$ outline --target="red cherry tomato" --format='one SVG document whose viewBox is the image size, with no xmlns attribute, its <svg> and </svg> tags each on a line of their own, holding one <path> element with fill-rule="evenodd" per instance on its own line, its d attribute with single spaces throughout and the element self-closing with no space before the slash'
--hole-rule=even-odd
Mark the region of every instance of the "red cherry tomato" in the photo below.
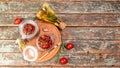
<svg viewBox="0 0 120 68">
<path fill-rule="evenodd" d="M 69 42 L 66 46 L 66 49 L 71 50 L 73 47 L 74 49 L 74 44 L 70 43 Z"/>
<path fill-rule="evenodd" d="M 68 62 L 67 58 L 63 58 L 65 57 L 61 58 L 60 59 L 60 63 L 62 64 L 66 64 Z"/>
<path fill-rule="evenodd" d="M 20 24 L 22 21 L 22 19 L 20 18 L 15 18 L 14 21 L 15 24 Z"/>
</svg>

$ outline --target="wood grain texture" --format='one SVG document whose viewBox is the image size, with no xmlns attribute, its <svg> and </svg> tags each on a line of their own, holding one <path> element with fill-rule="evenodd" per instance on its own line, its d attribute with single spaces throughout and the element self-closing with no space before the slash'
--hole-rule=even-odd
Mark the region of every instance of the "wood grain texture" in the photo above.
<svg viewBox="0 0 120 68">
<path fill-rule="evenodd" d="M 97 66 L 92 67 L 94 66 L 85 67 L 87 66 L 71 66 L 73 67 L 67 66 L 69 67 L 63 66 L 48 66 L 50 67 L 46 66 L 41 67 L 39 66 L 32 66 L 28 67 L 30 66 L 26 67 L 23 66 L 22 68 L 59 68 L 57 67 L 61 68 L 99 68 Z M 120 68 L 118 67 L 112 67 L 114 66 L 108 67 L 103 66 L 99 67 L 100 68 Z M 0 67 L 3 68 L 16 68 L 16 67 L 10 67 L 4 66 L 6 67 Z M 17 68 L 21 68 L 22 67 L 18 67 Z"/>
<path fill-rule="evenodd" d="M 119 54 L 120 52 L 120 41 L 118 40 L 108 41 L 110 40 L 63 40 L 66 42 L 72 42 L 75 46 L 74 50 L 72 51 L 68 51 L 68 53 L 72 52 L 70 53 L 81 54 L 88 54 L 86 53 L 95 54 L 101 54 L 99 53 L 104 54 L 114 54 L 112 55 Z M 19 52 L 19 47 L 16 43 L 15 45 L 15 40 L 0 40 L 0 53 L 3 53 L 1 52 L 6 53 L 19 53 L 20 51 Z"/>
<path fill-rule="evenodd" d="M 119 41 L 115 41 L 114 39 L 114 41 L 102 40 L 66 40 L 66 42 L 72 42 L 75 46 L 75 50 L 73 52 L 77 54 L 81 54 L 84 53 L 82 54 L 86 53 L 90 53 L 91 55 L 91 53 L 96 54 L 101 54 L 99 53 L 104 54 L 119 54 L 120 50 L 118 49 L 120 49 L 120 45 Z"/>
<path fill-rule="evenodd" d="M 111 55 L 110 54 L 105 58 L 97 58 L 96 54 L 64 54 L 61 56 L 67 57 L 69 59 L 69 63 L 66 65 L 64 66 L 72 66 L 70 67 L 75 66 L 110 66 L 114 65 L 115 66 L 119 66 L 120 58 L 119 56 L 120 56 L 120 55 Z M 18 66 L 16 67 L 20 66 L 24 67 L 22 66 L 44 66 L 42 67 L 47 66 L 51 66 L 49 67 L 54 66 L 52 67 L 57 66 L 59 67 L 64 65 L 59 64 L 55 64 L 55 58 L 54 58 L 51 60 L 47 62 L 42 63 L 32 62 L 28 62 L 24 61 L 22 56 L 21 53 L 0 53 L 0 58 L 1 56 L 0 60 L 3 62 L 0 62 L 0 66 Z"/>
<path fill-rule="evenodd" d="M 91 39 L 98 40 L 96 39 L 101 40 L 119 40 L 120 38 L 120 28 L 118 27 L 110 27 L 112 28 L 104 27 L 67 27 L 66 29 L 61 32 L 63 40 L 64 39 L 77 39 L 75 40 L 84 39 Z M 3 40 L 7 39 L 10 40 L 14 40 L 18 38 L 19 34 L 18 27 L 14 26 L 16 27 L 0 27 L 0 39 Z"/>
<path fill-rule="evenodd" d="M 63 39 L 93 39 L 108 40 L 113 40 L 117 39 L 115 40 L 119 39 L 119 27 L 107 28 L 109 27 L 69 27 L 67 28 L 63 31 L 61 32 Z"/>
<path fill-rule="evenodd" d="M 120 2 L 113 2 L 109 1 L 111 2 L 46 2 L 50 4 L 50 5 L 56 13 L 73 13 L 88 12 L 94 12 L 98 13 L 105 12 L 120 12 Z M 0 5 L 3 7 L 0 7 L 0 11 L 1 13 L 8 12 L 37 12 L 40 7 L 39 7 L 43 2 L 38 1 L 36 2 L 37 1 L 32 2 L 28 1 L 30 2 L 24 2 L 10 1 L 12 2 L 1 3 Z"/>
<path fill-rule="evenodd" d="M 48 2 L 52 1 L 57 2 L 85 2 L 98 1 L 98 2 L 101 1 L 109 1 L 107 2 L 112 1 L 112 2 L 116 1 L 120 1 L 120 0 L 8 0 L 10 1 L 6 0 L 1 0 L 0 2 L 4 2 L 2 3 L 7 2 L 15 1 L 20 2 L 29 2 L 27 1 L 33 2 L 38 1 L 36 2 L 41 1 L 45 2 L 43 1 Z"/>
<path fill-rule="evenodd" d="M 18 28 L 19 27 L 0 27 L 0 38 L 3 39 L 17 39 L 19 35 Z"/>
<path fill-rule="evenodd" d="M 105 66 L 107 67 L 103 66 L 97 67 L 98 66 L 90 67 L 92 66 L 88 67 L 78 66 L 75 68 L 120 68 L 118 67 L 111 66 L 109 67 Z"/>
<path fill-rule="evenodd" d="M 85 67 L 84 66 L 76 67 L 78 66 L 74 67 L 68 67 L 63 66 L 59 67 L 59 68 L 96 68 L 98 67 Z M 22 67 L 23 68 L 58 68 L 57 66 L 52 67 L 54 66 L 49 67 L 47 66 L 42 67 L 38 66 L 39 67 L 35 66 L 33 67 Z M 120 68 L 118 67 L 100 67 L 103 68 Z M 0 67 L 3 68 L 16 68 L 16 67 L 6 67 L 8 66 L 4 67 Z M 21 67 L 17 67 L 18 68 L 22 68 Z"/>
<path fill-rule="evenodd" d="M 0 65 L 18 65 L 22 64 L 20 65 L 27 64 L 27 62 L 23 60 L 23 58 L 21 54 L 22 53 L 0 53 L 0 61 L 1 59 Z"/>
<path fill-rule="evenodd" d="M 68 68 L 68 66 L 70 67 L 74 66 L 74 63 L 77 67 L 86 66 L 110 66 L 115 65 L 113 66 L 118 66 L 120 61 L 120 45 L 119 47 L 120 41 L 105 41 L 107 40 L 103 41 L 99 40 L 98 41 L 94 40 L 93 41 L 89 40 L 64 40 L 67 42 L 71 42 L 75 44 L 75 49 L 74 49 L 70 51 L 62 52 L 61 56 L 63 56 L 69 58 L 69 63 L 70 64 L 66 65 Z M 27 67 L 30 66 L 42 66 L 57 67 L 55 66 L 59 67 L 62 67 L 62 65 L 55 65 L 55 58 L 47 62 L 43 63 L 39 63 L 33 62 L 29 63 L 23 60 L 23 58 L 21 54 L 18 49 L 17 45 L 15 45 L 14 40 L 12 41 L 1 41 L 0 44 L 0 46 L 1 44 L 3 49 L 6 48 L 7 48 L 7 49 L 3 51 L 3 50 L 0 50 L 0 53 L 2 62 L 0 62 L 0 66 L 27 66 Z M 89 53 L 87 52 L 85 51 L 89 51 Z M 10 51 L 8 50 L 13 49 Z M 71 64 L 73 65 L 68 65 Z"/>
<path fill-rule="evenodd" d="M 88 14 L 84 13 L 72 14 L 74 13 L 70 14 L 72 13 L 68 14 L 58 14 L 58 18 L 59 16 L 63 21 L 64 22 L 68 25 L 66 26 L 120 26 L 120 14 L 114 13 L 98 13 L 100 14 L 96 13 L 86 13 Z M 1 13 L 0 16 L 1 20 L 0 18 L 0 26 L 18 26 L 14 24 L 14 19 L 18 17 L 22 18 L 33 19 L 35 17 L 35 13 Z"/>
<path fill-rule="evenodd" d="M 16 52 L 14 53 L 20 52 L 19 47 L 15 42 L 15 40 L 0 40 L 0 53 L 5 53 Z"/>
<path fill-rule="evenodd" d="M 42 0 L 0 0 L 0 61 L 0 68 L 8 67 L 9 68 L 22 68 L 20 67 L 27 68 L 119 68 L 120 66 L 120 17 L 120 0 L 71 0 L 56 0 L 58 1 L 52 0 L 45 0 L 54 10 L 57 13 L 58 17 L 62 18 L 64 22 L 68 25 L 66 29 L 62 31 L 61 32 L 63 40 L 67 42 L 72 42 L 75 46 L 75 48 L 69 51 L 63 51 L 61 55 L 61 57 L 67 57 L 69 63 L 65 65 L 57 64 L 55 62 L 55 58 L 54 58 L 49 61 L 43 63 L 29 62 L 23 60 L 23 57 L 19 50 L 18 45 L 15 44 L 15 40 L 18 38 L 19 34 L 18 29 L 18 25 L 13 24 L 13 21 L 16 17 L 33 19 L 38 10 L 40 5 L 45 1 Z"/>
</svg>

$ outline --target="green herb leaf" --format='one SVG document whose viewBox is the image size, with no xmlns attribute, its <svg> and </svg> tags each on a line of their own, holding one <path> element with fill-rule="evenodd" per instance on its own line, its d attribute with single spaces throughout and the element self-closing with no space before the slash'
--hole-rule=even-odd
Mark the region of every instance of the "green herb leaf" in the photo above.
<svg viewBox="0 0 120 68">
<path fill-rule="evenodd" d="M 23 41 L 19 41 L 20 47 L 23 47 L 21 48 L 25 47 L 25 45 Z"/>
<path fill-rule="evenodd" d="M 55 62 L 58 63 L 59 61 L 60 56 L 62 52 L 62 51 L 66 50 L 65 46 L 65 42 L 62 41 L 62 43 L 58 52 L 56 56 Z"/>
<path fill-rule="evenodd" d="M 47 19 L 48 20 L 52 22 L 56 22 L 57 21 L 57 17 L 55 16 L 56 15 L 49 12 L 47 16 L 48 16 Z"/>
<path fill-rule="evenodd" d="M 57 64 L 59 62 L 60 54 L 61 53 L 57 53 L 57 55 L 55 61 Z"/>
</svg>

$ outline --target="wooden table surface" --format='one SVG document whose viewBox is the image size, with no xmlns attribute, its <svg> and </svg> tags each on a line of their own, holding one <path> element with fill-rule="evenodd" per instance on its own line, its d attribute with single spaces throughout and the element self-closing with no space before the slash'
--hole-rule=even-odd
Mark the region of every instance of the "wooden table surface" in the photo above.
<svg viewBox="0 0 120 68">
<path fill-rule="evenodd" d="M 66 68 L 114 68 L 119 68 L 120 66 L 120 0 L 69 0 L 38 0 L 29 0 L 31 1 L 25 0 L 0 0 L 0 68 L 4 67 L 13 68 L 22 68 L 50 68 L 59 68 L 57 67 Z M 42 1 L 45 1 L 50 4 L 59 17 L 63 19 L 63 20 L 67 25 L 66 29 L 62 31 L 61 32 L 63 40 L 67 42 L 71 42 L 74 43 L 75 47 L 73 50 L 67 51 L 62 53 L 61 56 L 64 56 L 68 58 L 69 62 L 68 64 L 64 65 L 56 64 L 55 61 L 55 57 L 49 61 L 42 63 L 30 62 L 24 61 L 22 55 L 19 50 L 18 45 L 15 44 L 15 40 L 17 39 L 19 34 L 18 30 L 18 26 L 13 23 L 14 18 L 18 17 L 25 18 L 33 18 L 37 12 L 41 4 L 45 2 Z"/>
</svg>

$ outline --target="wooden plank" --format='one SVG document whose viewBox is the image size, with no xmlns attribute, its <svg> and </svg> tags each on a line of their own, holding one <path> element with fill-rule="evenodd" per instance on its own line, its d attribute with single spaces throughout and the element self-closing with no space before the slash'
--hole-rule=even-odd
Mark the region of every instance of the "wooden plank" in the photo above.
<svg viewBox="0 0 120 68">
<path fill-rule="evenodd" d="M 105 13 L 102 14 L 101 12 L 100 14 L 96 13 L 90 13 L 86 14 L 82 13 L 84 14 L 81 13 L 79 14 L 68 14 L 60 15 L 59 17 L 66 23 L 67 23 L 68 26 L 120 26 L 120 14 L 117 14 L 111 13 L 110 14 L 108 13 L 109 14 Z"/>
<path fill-rule="evenodd" d="M 19 27 L 0 27 L 0 38 L 3 39 L 17 39 L 19 35 L 18 28 Z"/>
<path fill-rule="evenodd" d="M 70 1 L 77 2 L 83 2 L 81 1 L 85 2 L 96 1 L 104 1 L 102 0 L 61 0 L 63 1 L 59 0 L 55 1 L 57 0 L 9 0 L 11 1 L 5 0 L 1 0 L 0 2 L 9 2 L 13 1 L 22 2 L 27 2 L 28 1 L 33 2 L 38 1 L 36 2 L 40 1 L 44 1 L 49 2 L 49 1 L 62 2 L 66 2 Z M 106 1 L 120 1 L 120 0 L 103 0 Z"/>
<path fill-rule="evenodd" d="M 120 12 L 120 2 L 114 2 L 116 1 L 112 2 L 113 1 L 105 2 L 100 1 L 102 2 L 56 2 L 52 1 L 54 2 L 46 2 L 50 4 L 55 11 L 55 12 L 60 13 L 73 13 L 88 12 L 94 12 L 98 13 L 105 12 Z M 43 3 L 45 2 L 37 1 L 32 2 L 28 1 L 30 2 L 26 1 L 28 2 L 24 2 L 10 1 L 12 2 L 1 3 L 0 5 L 3 7 L 0 7 L 1 11 L 0 9 L 1 14 L 3 11 L 3 13 L 6 12 L 37 12 L 37 11 L 42 3 Z"/>
<path fill-rule="evenodd" d="M 25 18 L 29 19 L 33 19 L 35 17 L 35 13 L 30 14 L 32 13 L 28 14 L 30 13 L 21 13 L 23 14 L 19 13 L 21 14 L 17 13 L 9 14 L 10 13 L 7 14 L 3 13 L 1 14 L 0 15 L 0 19 L 1 17 L 0 21 L 0 25 L 3 26 L 5 26 L 2 24 L 8 25 L 6 24 L 13 26 L 11 25 L 16 25 L 14 23 L 14 19 L 18 17 L 23 18 L 24 18 L 27 19 Z"/>
<path fill-rule="evenodd" d="M 86 66 L 88 67 L 84 66 L 74 66 L 76 67 L 72 66 L 74 67 L 67 67 L 70 68 L 120 68 L 118 67 L 114 67 L 110 66 L 112 67 L 104 66 Z M 53 68 L 57 68 L 59 67 L 51 67 Z M 59 68 L 64 68 L 65 67 L 61 67 Z M 67 68 L 66 66 L 65 68 Z"/>
<path fill-rule="evenodd" d="M 71 53 L 82 54 L 86 53 L 99 54 L 119 54 L 120 52 L 120 41 L 118 40 L 119 41 L 112 40 L 114 41 L 102 40 L 66 40 L 66 42 L 72 42 L 75 46 L 75 47 L 74 51 L 70 52 L 72 51 L 68 52 Z"/>
<path fill-rule="evenodd" d="M 19 50 L 19 46 L 15 44 L 15 40 L 0 40 L 0 52 L 5 52 L 9 53 L 10 52 L 21 52 Z"/>
<path fill-rule="evenodd" d="M 61 32 L 63 40 L 64 39 L 77 39 L 75 40 L 80 39 L 93 39 L 106 40 L 110 40 L 117 39 L 115 40 L 119 39 L 120 35 L 119 37 L 119 27 L 112 27 L 114 28 L 106 27 L 69 27 L 67 28 Z"/>
<path fill-rule="evenodd" d="M 37 66 L 39 67 L 34 66 L 28 67 L 30 66 L 26 66 L 22 67 L 23 68 L 52 68 L 49 66 L 50 67 L 45 66 L 47 67 L 41 67 Z M 1 67 L 0 68 L 15 68 L 17 67 L 9 66 L 4 66 L 6 67 L 3 66 Z M 22 66 L 18 67 L 16 68 L 21 68 L 21 67 Z"/>
<path fill-rule="evenodd" d="M 58 18 L 59 16 L 67 25 L 68 26 L 120 26 L 120 14 L 112 13 L 80 13 L 78 14 L 58 14 Z M 4 13 L 6 14 L 2 13 L 0 15 L 1 20 L 0 18 L 0 26 L 18 26 L 14 24 L 14 19 L 18 17 L 28 19 L 33 19 L 35 17 L 35 13 Z"/>
<path fill-rule="evenodd" d="M 98 66 L 100 67 L 96 66 L 71 66 L 65 67 L 64 65 L 60 65 L 62 66 L 59 66 L 59 68 L 118 68 L 120 67 L 110 66 L 112 67 L 108 66 L 110 67 L 106 66 Z M 24 68 L 58 68 L 58 66 L 40 66 L 42 67 L 38 66 L 33 66 L 29 67 L 25 66 L 27 67 L 21 67 Z M 15 68 L 17 67 L 8 67 L 4 66 L 6 67 L 0 67 L 3 68 Z M 17 68 L 22 68 L 20 67 L 22 66 L 18 67 Z"/>
<path fill-rule="evenodd" d="M 66 40 L 66 42 L 71 42 L 75 44 L 75 49 L 72 49 L 74 50 L 64 52 L 64 53 L 62 52 L 61 56 L 63 56 L 69 58 L 69 63 L 67 66 L 73 66 L 75 65 L 74 64 L 78 64 L 76 65 L 77 67 L 82 66 L 110 66 L 115 64 L 115 66 L 119 66 L 118 65 L 120 61 L 120 56 L 119 58 L 120 53 L 119 53 L 120 51 L 119 50 L 120 46 L 119 48 L 120 41 L 104 41 L 104 44 L 103 41 L 99 40 L 100 41 L 86 40 Z M 12 51 L 7 51 L 9 50 L 9 48 L 11 49 L 13 48 L 14 50 L 13 51 L 14 52 L 19 52 L 16 49 L 17 48 L 19 47 L 15 46 L 15 47 L 15 50 L 14 47 L 10 45 L 14 44 L 14 42 L 12 41 L 6 41 L 8 42 L 4 41 L 5 42 L 1 41 L 0 41 L 2 45 L 2 47 L 4 47 L 8 48 L 8 49 L 8 50 L 5 51 L 0 50 L 0 60 L 3 62 L 0 62 L 0 66 L 16 66 L 14 67 L 18 66 L 16 67 L 20 66 L 25 67 L 23 66 L 29 67 L 29 65 L 32 66 L 30 65 L 35 66 L 41 66 L 41 67 L 43 66 L 48 67 L 46 66 L 50 67 L 48 66 L 57 67 L 55 66 L 60 67 L 62 66 L 60 65 L 55 65 L 55 58 L 47 62 L 43 63 L 29 62 L 29 63 L 23 60 L 21 53 L 8 53 L 8 52 L 12 52 Z M 91 52 L 88 54 L 85 52 L 88 50 L 82 50 L 84 49 L 88 49 L 86 48 L 90 49 L 87 51 L 90 51 L 91 49 L 91 51 L 95 49 L 97 52 Z M 98 52 L 100 51 L 100 49 L 107 49 L 105 50 L 109 49 L 108 50 L 108 52 L 104 51 L 101 50 L 102 52 Z M 2 53 L 2 52 L 6 52 L 6 53 Z M 110 48 L 112 51 L 109 50 Z M 72 64 L 74 65 L 68 65 L 71 64 Z M 83 52 L 85 53 L 80 53 Z M 9 46 L 7 46 L 8 44 Z"/>
<path fill-rule="evenodd" d="M 24 61 L 21 53 L 0 53 L 0 58 L 1 62 L 0 60 L 0 66 L 3 65 L 20 65 L 29 64 L 25 61 Z"/>
<path fill-rule="evenodd" d="M 96 39 L 101 40 L 119 40 L 120 38 L 120 28 L 118 27 L 68 27 L 62 31 L 61 30 L 61 34 L 63 39 L 74 39 L 78 40 L 83 39 L 91 39 L 98 40 Z M 18 27 L 0 27 L 0 40 L 5 40 L 6 39 L 10 40 L 14 40 L 18 38 L 19 34 L 18 29 Z"/>
<path fill-rule="evenodd" d="M 65 52 L 68 53 L 83 54 L 89 53 L 92 54 L 119 54 L 120 52 L 120 41 L 118 40 L 119 41 L 115 40 L 111 41 L 105 40 L 63 40 L 66 42 L 72 42 L 75 46 L 74 50 L 72 51 Z M 15 44 L 15 40 L 0 40 L 0 53 L 19 53 L 20 52 L 19 49 L 18 45 Z"/>
<path fill-rule="evenodd" d="M 18 66 L 16 67 L 20 66 L 25 67 L 23 66 L 28 66 L 29 67 L 35 64 L 39 64 L 41 67 L 42 65 L 45 66 L 43 65 L 44 63 L 46 67 L 48 64 L 50 67 L 50 63 L 54 62 L 54 60 L 51 60 L 43 63 L 33 62 L 28 62 L 23 59 L 22 53 L 0 53 L 0 58 L 1 62 L 0 63 L 0 67 L 3 66 L 10 66 L 8 67 L 14 66 Z"/>
<path fill-rule="evenodd" d="M 88 67 L 80 66 L 76 66 L 76 68 L 118 68 L 120 67 L 108 66 L 101 66 L 97 67 L 99 66 Z"/>
<path fill-rule="evenodd" d="M 120 59 L 119 55 L 110 55 L 110 54 L 105 58 L 97 58 L 96 54 L 73 54 L 69 53 L 69 54 L 60 55 L 68 58 L 68 62 L 70 62 L 66 65 L 65 66 L 65 67 L 69 66 L 73 67 L 74 66 L 113 66 L 111 65 L 115 66 L 119 66 L 120 60 Z M 52 59 L 52 60 L 45 62 L 41 63 L 35 62 L 30 62 L 24 61 L 21 54 L 19 53 L 0 53 L 0 58 L 1 56 L 0 60 L 3 62 L 0 62 L 0 66 L 2 67 L 3 66 L 16 66 L 14 67 L 18 66 L 16 67 L 20 66 L 24 67 L 25 66 L 30 66 L 28 67 L 33 66 L 41 66 L 39 67 L 44 66 L 49 66 L 47 67 L 52 66 L 50 67 L 54 66 L 52 67 L 56 66 L 59 67 L 63 65 L 59 64 L 56 64 L 55 62 L 55 58 Z"/>
<path fill-rule="evenodd" d="M 62 64 L 59 68 L 94 68 L 98 68 L 98 66 L 91 66 L 93 67 L 87 66 L 89 67 L 83 66 L 79 66 L 81 67 L 77 66 L 76 67 L 72 66 L 66 67 L 63 65 L 62 67 Z M 49 66 L 42 66 L 44 67 L 40 66 L 42 67 L 37 66 L 39 67 L 34 66 L 28 67 L 30 66 L 26 67 L 28 66 L 24 67 L 21 68 L 25 68 L 58 68 L 57 66 L 51 66 L 47 67 Z M 106 66 L 102 67 L 104 66 L 99 66 L 99 68 L 120 68 L 118 67 L 113 67 L 115 66 L 108 67 L 104 67 Z M 16 67 L 0 67 L 3 68 L 16 68 Z M 18 67 L 17 68 L 20 68 L 22 67 Z"/>
</svg>

